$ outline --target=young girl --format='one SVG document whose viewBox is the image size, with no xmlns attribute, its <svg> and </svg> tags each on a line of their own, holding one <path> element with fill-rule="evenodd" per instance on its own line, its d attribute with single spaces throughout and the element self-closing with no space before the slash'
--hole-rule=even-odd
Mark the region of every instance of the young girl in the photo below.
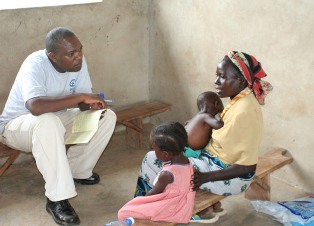
<svg viewBox="0 0 314 226">
<path fill-rule="evenodd" d="M 145 196 L 139 196 L 130 201 L 121 208 L 118 213 L 119 220 L 123 220 L 129 217 L 140 219 L 148 219 L 154 221 L 160 221 L 180 223 L 188 223 L 191 218 L 194 205 L 195 193 L 192 188 L 191 184 L 191 180 L 193 173 L 193 166 L 183 154 L 184 148 L 187 144 L 187 134 L 185 128 L 179 122 L 166 122 L 155 127 L 152 131 L 150 137 L 150 141 L 157 158 L 162 161 L 164 165 L 162 170 L 155 179 L 153 188 L 147 192 Z"/>
</svg>

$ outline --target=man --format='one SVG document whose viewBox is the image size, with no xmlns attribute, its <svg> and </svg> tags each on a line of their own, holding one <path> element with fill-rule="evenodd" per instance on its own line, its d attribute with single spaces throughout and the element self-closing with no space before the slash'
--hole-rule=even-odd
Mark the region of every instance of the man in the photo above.
<svg viewBox="0 0 314 226">
<path fill-rule="evenodd" d="M 74 183 L 93 185 L 99 182 L 99 175 L 92 171 L 112 136 L 116 121 L 116 116 L 114 112 L 108 109 L 103 99 L 97 94 L 92 94 L 92 86 L 86 62 L 82 51 L 83 47 L 80 41 L 73 32 L 65 28 L 58 27 L 50 31 L 46 36 L 45 50 L 40 50 L 29 55 L 21 66 L 11 90 L 3 112 L 0 118 L 0 131 L 6 144 L 13 148 L 32 153 L 36 161 L 37 166 L 45 181 L 45 187 L 47 199 L 46 209 L 58 225 L 75 225 L 80 223 L 79 218 L 67 199 L 77 196 Z M 102 117 L 99 122 L 99 128 L 88 144 L 73 145 L 66 150 L 64 140 L 70 134 L 74 117 L 81 111 L 90 109 L 96 110 L 105 109 Z M 71 108 L 76 105 L 80 108 Z"/>
</svg>

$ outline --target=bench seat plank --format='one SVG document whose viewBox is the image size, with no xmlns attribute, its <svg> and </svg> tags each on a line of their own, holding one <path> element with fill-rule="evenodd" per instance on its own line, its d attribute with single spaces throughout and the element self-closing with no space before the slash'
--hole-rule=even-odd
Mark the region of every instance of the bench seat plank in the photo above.
<svg viewBox="0 0 314 226">
<path fill-rule="evenodd" d="M 117 123 L 126 126 L 126 143 L 132 146 L 137 148 L 141 147 L 142 143 L 143 129 L 143 119 L 146 117 L 152 116 L 156 114 L 161 113 L 171 108 L 170 104 L 159 101 L 154 101 L 150 102 L 139 103 L 120 110 L 115 110 L 117 117 Z"/>
<path fill-rule="evenodd" d="M 254 180 L 250 186 L 245 193 L 245 198 L 252 200 L 271 200 L 270 172 L 271 173 L 284 166 L 291 163 L 293 160 L 293 158 L 289 156 L 286 156 L 288 150 L 281 148 L 274 148 L 263 155 L 259 157 L 256 173 Z"/>
<path fill-rule="evenodd" d="M 165 111 L 171 108 L 170 104 L 159 101 L 152 101 L 154 102 L 143 103 L 137 104 L 126 109 L 116 111 L 117 118 L 117 122 L 123 124 L 125 123 L 123 122 L 128 122 L 134 120 L 134 119 L 143 118 L 157 114 Z"/>
<path fill-rule="evenodd" d="M 177 223 L 165 222 L 158 222 L 147 220 L 139 219 L 135 219 L 135 221 L 133 225 L 136 226 L 175 226 L 176 224 Z"/>
<path fill-rule="evenodd" d="M 212 205 L 225 198 L 225 196 L 219 195 L 214 194 L 204 190 L 199 189 L 196 193 L 195 197 L 195 201 L 194 205 L 193 214 L 195 214 L 203 210 Z"/>
<path fill-rule="evenodd" d="M 293 160 L 293 158 L 288 156 L 284 156 L 287 154 L 287 150 L 282 148 L 274 148 L 268 152 L 263 155 L 259 157 L 257 167 L 256 173 L 256 177 L 257 177 L 261 178 L 270 173 L 284 166 L 285 165 L 290 164 Z"/>
</svg>

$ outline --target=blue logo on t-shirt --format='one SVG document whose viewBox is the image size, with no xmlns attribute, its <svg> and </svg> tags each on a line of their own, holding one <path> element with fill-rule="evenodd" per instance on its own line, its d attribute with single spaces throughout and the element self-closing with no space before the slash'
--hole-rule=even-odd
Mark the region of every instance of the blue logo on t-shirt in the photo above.
<svg viewBox="0 0 314 226">
<path fill-rule="evenodd" d="M 75 89 L 76 79 L 72 79 L 69 84 L 70 88 L 70 94 L 74 94 L 75 93 Z"/>
<path fill-rule="evenodd" d="M 74 87 L 76 82 L 76 79 L 72 79 L 69 84 L 70 87 Z"/>
</svg>

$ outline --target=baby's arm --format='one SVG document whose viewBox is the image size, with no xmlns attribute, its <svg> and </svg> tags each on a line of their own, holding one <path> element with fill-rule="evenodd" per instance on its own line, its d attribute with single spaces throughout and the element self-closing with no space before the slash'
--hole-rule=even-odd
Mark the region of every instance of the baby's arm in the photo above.
<svg viewBox="0 0 314 226">
<path fill-rule="evenodd" d="M 221 119 L 219 113 L 213 117 L 209 114 L 205 113 L 202 114 L 204 114 L 203 117 L 204 122 L 206 123 L 214 129 L 221 129 L 219 128 L 223 127 L 224 123 Z"/>
<path fill-rule="evenodd" d="M 222 121 L 221 114 L 219 111 L 214 117 L 216 120 L 221 121 Z"/>
<path fill-rule="evenodd" d="M 168 184 L 172 183 L 173 181 L 173 175 L 168 171 L 161 171 L 160 173 L 157 181 L 153 188 L 145 195 L 148 196 L 162 193 Z"/>
</svg>

